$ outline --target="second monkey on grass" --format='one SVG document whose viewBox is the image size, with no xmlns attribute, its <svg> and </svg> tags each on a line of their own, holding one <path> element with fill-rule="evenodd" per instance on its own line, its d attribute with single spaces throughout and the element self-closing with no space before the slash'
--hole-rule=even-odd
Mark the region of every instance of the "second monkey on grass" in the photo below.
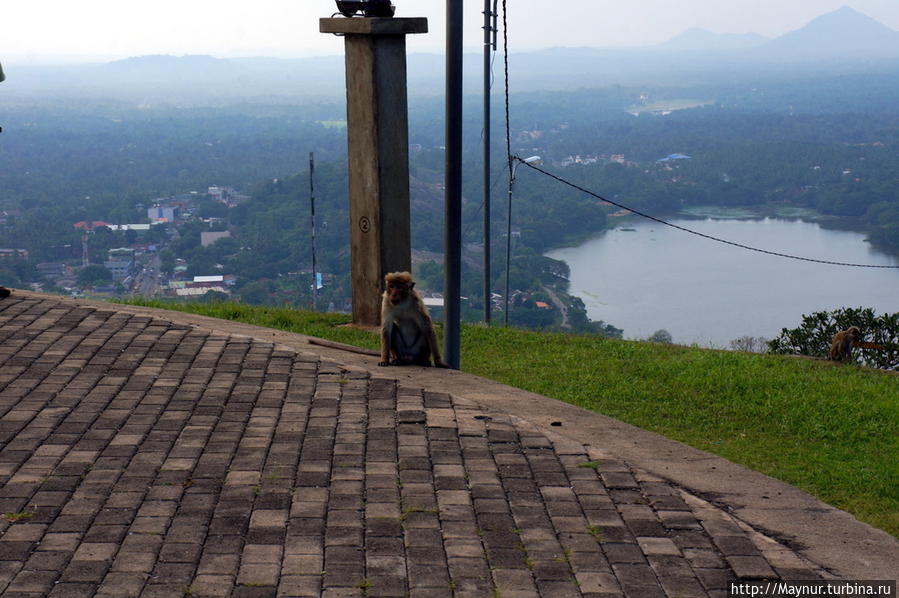
<svg viewBox="0 0 899 598">
<path fill-rule="evenodd" d="M 435 366 L 444 368 L 448 367 L 442 360 L 433 324 L 426 308 L 420 296 L 414 289 L 415 282 L 409 272 L 396 272 L 385 275 L 385 290 L 382 296 L 381 321 L 381 360 L 378 366 L 399 365 L 411 365 L 430 366 L 432 357 Z"/>
</svg>

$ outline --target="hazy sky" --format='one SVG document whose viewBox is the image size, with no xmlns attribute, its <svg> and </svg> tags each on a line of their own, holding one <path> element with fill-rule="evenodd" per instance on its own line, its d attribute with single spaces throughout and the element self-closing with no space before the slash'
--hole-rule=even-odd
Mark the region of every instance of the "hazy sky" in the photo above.
<svg viewBox="0 0 899 598">
<path fill-rule="evenodd" d="M 3 3 L 0 18 L 5 25 L 0 43 L 0 61 L 8 63 L 108 60 L 147 54 L 208 54 L 220 57 L 264 55 L 288 57 L 342 53 L 340 39 L 318 33 L 318 18 L 331 15 L 336 8 L 332 0 L 258 0 L 248 1 L 192 0 L 14 0 Z M 719 33 L 757 33 L 773 37 L 801 27 L 815 17 L 847 4 L 899 31 L 899 0 L 581 0 L 508 0 L 510 44 L 513 51 L 559 46 L 619 47 L 648 45 L 662 42 L 693 26 Z M 410 36 L 409 49 L 415 52 L 443 52 L 446 0 L 394 0 L 398 16 L 428 16 L 431 34 Z M 467 50 L 480 49 L 483 0 L 465 0 Z"/>
</svg>

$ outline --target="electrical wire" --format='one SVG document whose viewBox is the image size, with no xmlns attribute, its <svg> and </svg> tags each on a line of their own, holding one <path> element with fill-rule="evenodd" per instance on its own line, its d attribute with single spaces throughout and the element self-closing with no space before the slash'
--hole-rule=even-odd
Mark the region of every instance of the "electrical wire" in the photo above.
<svg viewBox="0 0 899 598">
<path fill-rule="evenodd" d="M 508 49 L 507 0 L 502 0 L 503 14 L 503 42 L 504 76 L 505 127 L 508 176 L 507 236 L 506 241 L 504 305 L 503 311 L 504 325 L 509 326 L 509 306 L 511 251 L 511 232 L 512 202 L 514 179 L 513 156 L 511 150 L 510 103 Z"/>
<path fill-rule="evenodd" d="M 504 70 L 505 131 L 507 159 L 507 166 L 509 173 L 509 184 L 510 190 L 512 185 L 513 173 L 512 167 L 513 163 L 513 156 L 511 152 L 510 108 L 508 45 L 507 8 L 507 0 L 502 0 L 503 14 L 503 48 Z"/>
<path fill-rule="evenodd" d="M 489 96 L 491 94 L 495 81 L 495 69 L 496 51 L 494 48 L 491 59 L 490 73 L 491 77 L 488 93 Z M 474 228 L 475 221 L 472 221 L 463 232 L 463 240 Z M 486 198 L 480 202 L 480 203 L 474 214 L 474 217 L 478 216 L 485 206 Z M 480 141 L 483 142 L 486 134 L 486 128 L 490 123 L 485 123 L 481 130 L 480 137 Z M 490 187 L 490 193 L 492 196 L 492 193 L 501 178 L 497 178 Z M 508 163 L 501 172 L 500 177 L 507 167 L 508 169 Z"/>
<path fill-rule="evenodd" d="M 681 231 L 721 243 L 764 254 L 790 259 L 829 265 L 848 267 L 886 269 L 899 269 L 899 266 L 885 265 L 858 264 L 803 257 L 754 247 L 702 233 L 688 228 L 677 225 L 605 198 L 596 193 L 549 172 L 531 163 L 527 162 L 517 155 L 511 157 L 511 160 L 523 164 L 540 173 L 577 190 L 609 204 L 658 223 Z"/>
<path fill-rule="evenodd" d="M 508 179 L 508 211 L 506 265 L 506 301 L 505 318 L 508 325 L 508 304 L 511 239 L 511 221 L 512 195 L 515 176 L 514 162 L 518 162 L 559 182 L 609 204 L 660 224 L 713 241 L 751 251 L 768 255 L 801 261 L 835 266 L 880 269 L 899 269 L 899 266 L 849 263 L 798 256 L 754 247 L 710 235 L 677 225 L 608 199 L 598 194 L 528 162 L 511 152 L 510 102 L 508 50 L 507 0 L 502 0 L 503 12 L 503 34 L 505 121 Z"/>
<path fill-rule="evenodd" d="M 501 177 L 508 166 L 504 166 L 502 170 L 494 180 L 490 188 L 491 197 L 499 182 L 503 180 Z M 473 219 L 464 230 L 463 235 L 463 239 L 473 230 L 476 225 L 480 223 Z M 484 207 L 486 199 L 482 199 L 478 207 L 472 217 L 473 218 L 477 217 L 481 212 Z"/>
</svg>

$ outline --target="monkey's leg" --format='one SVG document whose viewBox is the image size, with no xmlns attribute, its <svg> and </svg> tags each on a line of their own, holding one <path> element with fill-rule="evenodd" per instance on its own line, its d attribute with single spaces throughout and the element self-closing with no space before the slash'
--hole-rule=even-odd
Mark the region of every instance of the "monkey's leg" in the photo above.
<svg viewBox="0 0 899 598">
<path fill-rule="evenodd" d="M 422 350 L 422 340 L 420 331 L 415 331 L 414 338 L 410 341 L 407 334 L 403 334 L 403 328 L 397 323 L 393 323 L 389 332 L 390 338 L 390 346 L 395 356 L 394 364 L 400 365 L 420 364 L 420 358 Z"/>
</svg>

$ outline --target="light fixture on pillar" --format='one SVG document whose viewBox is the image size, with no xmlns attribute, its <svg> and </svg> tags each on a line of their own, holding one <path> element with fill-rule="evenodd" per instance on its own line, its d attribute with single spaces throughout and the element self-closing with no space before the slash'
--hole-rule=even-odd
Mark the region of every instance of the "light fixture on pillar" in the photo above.
<svg viewBox="0 0 899 598">
<path fill-rule="evenodd" d="M 346 17 L 352 17 L 356 16 L 389 18 L 394 16 L 395 12 L 395 8 L 390 0 L 336 0 L 338 11 Z"/>
</svg>

